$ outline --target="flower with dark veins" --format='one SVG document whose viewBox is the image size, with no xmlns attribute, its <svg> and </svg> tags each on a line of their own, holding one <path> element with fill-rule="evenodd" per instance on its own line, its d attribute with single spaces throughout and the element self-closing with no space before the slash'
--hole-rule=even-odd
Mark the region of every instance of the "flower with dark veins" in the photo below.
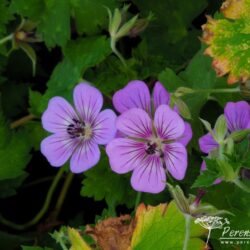
<svg viewBox="0 0 250 250">
<path fill-rule="evenodd" d="M 184 178 L 187 166 L 187 152 L 185 146 L 177 140 L 182 137 L 185 130 L 185 124 L 181 117 L 167 105 L 159 105 L 154 113 L 154 118 L 150 117 L 149 113 L 142 109 L 138 108 L 132 108 L 122 113 L 117 119 L 116 126 L 119 132 L 123 134 L 123 138 L 116 138 L 109 142 L 106 148 L 112 170 L 120 174 L 132 171 L 131 183 L 133 188 L 138 191 L 153 193 L 158 193 L 164 190 L 166 183 L 166 175 L 165 171 L 167 171 L 176 179 L 180 180 Z"/>
<path fill-rule="evenodd" d="M 98 144 L 105 145 L 113 138 L 116 132 L 115 124 L 116 116 L 114 112 L 108 109 L 101 111 L 103 104 L 103 98 L 101 93 L 95 88 L 86 83 L 80 83 L 75 87 L 73 96 L 75 109 L 62 97 L 53 97 L 49 102 L 47 110 L 43 113 L 42 122 L 44 129 L 54 134 L 44 139 L 41 144 L 41 151 L 50 163 L 53 166 L 58 167 L 64 165 L 70 157 L 70 168 L 72 172 L 79 173 L 87 170 L 97 164 L 100 158 L 100 152 Z"/>
<path fill-rule="evenodd" d="M 151 98 L 149 88 L 143 81 L 135 80 L 130 82 L 122 89 L 116 92 L 113 97 L 113 104 L 116 110 L 120 113 L 122 113 L 132 108 L 139 108 L 144 110 L 148 113 L 151 118 L 154 117 L 154 113 L 159 106 L 163 104 L 166 105 L 170 105 L 170 95 L 164 87 L 160 82 L 156 82 L 153 89 L 152 96 Z M 179 142 L 186 146 L 192 138 L 192 130 L 190 125 L 188 122 L 184 122 L 185 126 L 185 130 L 180 139 L 179 137 Z M 174 106 L 174 111 L 178 112 L 177 108 Z"/>
</svg>

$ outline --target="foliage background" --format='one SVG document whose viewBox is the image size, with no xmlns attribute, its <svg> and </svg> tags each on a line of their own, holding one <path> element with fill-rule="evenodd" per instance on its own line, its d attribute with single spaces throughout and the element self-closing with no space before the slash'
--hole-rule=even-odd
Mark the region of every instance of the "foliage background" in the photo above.
<svg viewBox="0 0 250 250">
<path fill-rule="evenodd" d="M 52 168 L 39 151 L 40 141 L 48 134 L 41 128 L 40 117 L 47 106 L 48 100 L 56 95 L 72 100 L 72 91 L 75 85 L 83 79 L 93 83 L 105 95 L 106 105 L 112 107 L 111 97 L 114 92 L 127 84 L 130 80 L 137 79 L 145 80 L 151 88 L 157 78 L 164 84 L 168 91 L 173 92 L 180 86 L 201 89 L 227 88 L 226 77 L 218 78 L 211 66 L 212 59 L 203 55 L 205 45 L 201 45 L 199 38 L 202 34 L 201 25 L 207 22 L 205 15 L 214 15 L 219 9 L 222 1 L 212 0 L 189 1 L 181 0 L 135 0 L 129 1 L 101 0 L 0 0 L 0 39 L 14 33 L 23 18 L 30 20 L 36 25 L 31 35 L 39 37 L 39 43 L 28 43 L 33 50 L 32 59 L 36 58 L 36 72 L 33 76 L 32 63 L 17 39 L 13 51 L 11 41 L 0 45 L 0 199 L 0 213 L 9 220 L 21 224 L 31 219 L 42 206 L 49 186 L 58 169 Z M 132 212 L 136 193 L 130 186 L 129 175 L 116 175 L 109 168 L 105 154 L 97 166 L 83 174 L 75 176 L 58 218 L 51 220 L 55 205 L 65 178 L 61 180 L 47 212 L 37 224 L 21 232 L 1 223 L 0 244 L 2 249 L 19 249 L 20 245 L 37 245 L 60 249 L 48 233 L 62 224 L 78 227 L 95 221 L 106 216 Z M 239 94 L 212 94 L 205 92 L 183 98 L 190 110 L 194 136 L 189 148 L 189 164 L 187 176 L 181 183 L 186 192 L 195 193 L 195 189 L 190 189 L 199 172 L 202 159 L 198 149 L 197 139 L 204 133 L 199 117 L 206 119 L 213 124 L 227 101 L 243 99 Z M 210 187 L 204 199 L 219 208 L 234 211 L 237 215 L 232 223 L 249 229 L 249 196 L 231 184 L 223 183 L 222 185 Z M 111 50 L 108 29 L 108 15 L 106 7 L 113 12 L 115 8 L 122 8 L 126 4 L 130 4 L 125 17 L 126 21 L 139 12 L 139 18 L 145 21 L 151 12 L 153 17 L 143 31 L 126 36 L 119 40 L 117 47 L 124 57 L 128 66 L 124 66 Z M 143 194 L 142 201 L 146 204 L 154 205 L 171 200 L 167 190 L 157 195 Z M 17 127 L 15 121 L 31 115 L 31 119 Z M 212 242 L 215 249 L 221 249 L 215 238 Z"/>
</svg>

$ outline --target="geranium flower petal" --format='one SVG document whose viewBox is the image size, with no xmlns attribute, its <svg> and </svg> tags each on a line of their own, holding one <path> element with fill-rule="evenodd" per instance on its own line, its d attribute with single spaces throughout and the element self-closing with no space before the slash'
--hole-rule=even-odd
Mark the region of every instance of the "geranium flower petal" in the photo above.
<svg viewBox="0 0 250 250">
<path fill-rule="evenodd" d="M 162 163 L 159 157 L 157 156 L 148 156 L 141 164 L 141 165 L 135 168 L 132 175 L 131 180 L 131 184 L 134 189 L 140 192 L 157 193 L 163 191 L 166 185 L 166 175 L 162 165 Z"/>
<path fill-rule="evenodd" d="M 148 114 L 144 110 L 136 108 L 134 108 L 127 111 L 120 115 L 117 119 L 116 126 L 118 130 L 126 135 L 133 137 L 142 138 L 149 138 L 152 134 L 152 122 Z"/>
<path fill-rule="evenodd" d="M 145 154 L 145 148 L 144 143 L 140 142 L 137 142 L 130 139 L 124 138 L 117 138 L 109 142 L 106 148 L 106 151 L 109 158 L 110 165 L 113 171 L 117 173 L 126 173 L 141 165 L 142 160 L 143 161 Z"/>
<path fill-rule="evenodd" d="M 72 156 L 70 162 L 70 168 L 73 173 L 80 173 L 85 171 L 96 165 L 100 159 L 100 151 L 98 145 L 90 140 L 90 141 L 81 142 L 81 144 L 77 147 Z"/>
<path fill-rule="evenodd" d="M 116 114 L 111 110 L 107 109 L 98 114 L 97 118 L 94 123 L 93 126 L 93 136 L 96 143 L 101 144 L 106 144 L 112 139 L 113 139 L 116 133 L 116 128 L 115 124 L 116 118 Z"/>
<path fill-rule="evenodd" d="M 250 107 L 248 103 L 244 101 L 240 101 L 235 103 L 233 102 L 228 102 L 226 106 L 224 111 L 227 122 L 228 129 L 232 132 L 233 131 L 240 130 L 248 128 L 250 128 L 250 122 L 249 124 L 250 118 Z"/>
<path fill-rule="evenodd" d="M 77 145 L 77 142 L 69 137 L 66 133 L 61 133 L 59 134 L 54 134 L 47 137 L 41 142 L 41 151 L 43 155 L 47 158 L 51 165 L 56 167 L 61 166 L 69 159 Z"/>
<path fill-rule="evenodd" d="M 166 105 L 160 105 L 157 109 L 155 113 L 154 122 L 158 135 L 163 139 L 171 140 L 176 139 L 182 136 L 184 132 L 185 127 L 184 122 L 180 116 L 168 106 Z"/>
<path fill-rule="evenodd" d="M 100 91 L 94 87 L 93 87 L 86 83 L 80 83 L 74 88 L 74 92 L 73 94 L 75 107 L 79 115 L 84 122 L 86 122 L 91 123 L 96 117 L 100 111 L 103 105 L 103 99 L 102 95 Z"/>
<path fill-rule="evenodd" d="M 168 170 L 173 177 L 178 180 L 182 180 L 184 177 L 186 172 L 187 166 L 187 152 L 185 147 L 180 143 L 173 143 L 169 144 L 166 144 L 164 148 L 164 158 L 166 165 L 167 170 Z"/>
<path fill-rule="evenodd" d="M 122 113 L 132 108 L 140 108 L 148 112 L 150 112 L 150 93 L 148 88 L 146 84 L 142 81 L 135 80 L 130 82 L 122 89 L 116 92 L 113 97 L 113 104 L 115 108 L 118 112 Z"/>
<path fill-rule="evenodd" d="M 170 99 L 170 95 L 164 87 L 160 82 L 156 82 L 153 91 L 153 98 L 155 111 L 158 107 L 159 106 L 163 104 L 168 105 L 169 105 Z"/>
<path fill-rule="evenodd" d="M 199 138 L 199 142 L 200 150 L 203 152 L 208 154 L 209 153 L 213 150 L 217 148 L 218 147 L 218 143 L 214 140 L 213 136 L 209 133 L 208 133 L 203 136 Z"/>
<path fill-rule="evenodd" d="M 77 119 L 77 115 L 72 107 L 64 98 L 60 97 L 53 97 L 49 102 L 48 107 L 43 114 L 41 119 L 42 121 L 43 128 L 48 131 L 54 133 L 60 133 L 64 131 L 66 131 L 68 125 L 72 123 L 72 119 Z"/>
<path fill-rule="evenodd" d="M 189 123 L 188 122 L 184 122 L 185 126 L 185 129 L 183 134 L 177 141 L 181 143 L 185 146 L 188 144 L 192 137 L 192 129 Z"/>
</svg>

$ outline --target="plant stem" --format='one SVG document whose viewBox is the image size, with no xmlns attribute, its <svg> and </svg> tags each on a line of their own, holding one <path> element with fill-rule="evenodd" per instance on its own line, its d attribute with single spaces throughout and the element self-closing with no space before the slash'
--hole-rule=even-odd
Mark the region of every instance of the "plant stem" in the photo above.
<svg viewBox="0 0 250 250">
<path fill-rule="evenodd" d="M 205 246 L 207 250 L 208 248 L 208 241 L 209 241 L 212 229 L 212 228 L 207 229 L 209 230 L 206 242 L 206 246 Z"/>
<path fill-rule="evenodd" d="M 49 207 L 52 197 L 57 186 L 61 178 L 64 171 L 64 170 L 63 166 L 57 173 L 50 187 L 46 196 L 45 201 L 42 207 L 35 217 L 31 220 L 24 224 L 17 224 L 7 220 L 1 215 L 0 216 L 0 223 L 1 223 L 14 229 L 19 230 L 24 230 L 29 227 L 35 225 L 44 215 L 47 211 Z"/>
<path fill-rule="evenodd" d="M 0 40 L 0 45 L 3 44 L 8 41 L 13 39 L 13 34 L 11 34 L 7 36 Z"/>
<path fill-rule="evenodd" d="M 54 210 L 53 219 L 55 219 L 56 220 L 61 210 L 61 208 L 62 206 L 68 191 L 71 183 L 73 179 L 74 175 L 72 173 L 68 173 L 68 174 L 63 185 L 63 188 L 62 188 L 58 199 Z"/>
<path fill-rule="evenodd" d="M 35 118 L 35 116 L 31 114 L 28 115 L 23 117 L 17 120 L 10 124 L 10 127 L 13 129 L 24 124 L 29 121 Z"/>
<path fill-rule="evenodd" d="M 218 89 L 214 88 L 216 89 L 194 89 L 194 92 L 199 93 L 204 93 L 202 92 L 208 93 L 206 92 L 211 93 L 235 93 L 240 92 L 240 88 L 238 87 L 234 88 L 230 88 Z"/>
<path fill-rule="evenodd" d="M 141 192 L 137 192 L 136 200 L 135 201 L 135 205 L 134 210 L 135 208 L 135 211 L 138 206 L 140 202 L 142 194 Z"/>
<path fill-rule="evenodd" d="M 188 244 L 190 237 L 190 228 L 191 216 L 188 214 L 184 214 L 185 220 L 185 236 L 183 246 L 183 250 L 187 250 Z"/>
<path fill-rule="evenodd" d="M 250 187 L 249 187 L 242 182 L 239 178 L 237 178 L 233 180 L 233 183 L 240 188 L 246 192 L 250 193 Z"/>
<path fill-rule="evenodd" d="M 110 42 L 111 48 L 114 54 L 116 54 L 116 55 L 120 60 L 125 67 L 127 67 L 127 65 L 123 57 L 117 49 L 116 46 L 116 41 L 115 39 L 111 37 L 111 44 Z"/>
</svg>

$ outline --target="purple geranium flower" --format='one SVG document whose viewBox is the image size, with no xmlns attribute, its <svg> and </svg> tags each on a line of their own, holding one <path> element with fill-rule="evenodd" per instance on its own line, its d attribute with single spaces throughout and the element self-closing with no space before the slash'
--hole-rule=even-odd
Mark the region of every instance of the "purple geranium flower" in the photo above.
<svg viewBox="0 0 250 250">
<path fill-rule="evenodd" d="M 154 88 L 153 87 L 152 100 L 151 98 L 149 88 L 143 81 L 135 80 L 130 82 L 122 89 L 116 92 L 113 97 L 113 104 L 116 110 L 120 113 L 122 113 L 132 108 L 139 108 L 145 110 L 149 114 L 152 119 L 155 111 L 161 104 L 170 105 L 170 95 L 163 86 L 160 82 L 156 82 Z M 185 126 L 185 130 L 181 138 L 178 139 L 180 143 L 186 146 L 192 137 L 192 130 L 190 124 L 184 121 Z M 178 112 L 176 108 L 173 109 Z"/>
<path fill-rule="evenodd" d="M 166 175 L 165 171 L 168 171 L 175 179 L 182 180 L 185 176 L 187 165 L 187 152 L 184 145 L 186 141 L 182 142 L 185 132 L 185 124 L 179 114 L 173 110 L 167 105 L 169 102 L 169 95 L 160 83 L 156 83 L 153 93 L 154 104 L 151 107 L 151 103 L 149 90 L 145 83 L 140 81 L 132 81 L 125 88 L 119 91 L 114 95 L 113 102 L 116 109 L 122 113 L 117 119 L 116 126 L 122 137 L 114 139 L 108 143 L 106 149 L 112 170 L 117 173 L 121 174 L 133 171 L 131 182 L 134 189 L 138 191 L 153 193 L 158 193 L 165 189 L 166 181 Z"/>
<path fill-rule="evenodd" d="M 227 124 L 228 132 L 232 132 L 245 129 L 250 128 L 250 106 L 247 102 L 243 101 L 240 101 L 235 103 L 233 102 L 228 102 L 226 106 L 225 107 L 224 112 Z M 199 144 L 201 151 L 207 154 L 208 154 L 212 151 L 218 148 L 218 144 L 210 133 L 205 134 L 207 135 L 202 136 L 199 140 Z M 203 161 L 201 169 L 202 171 L 206 169 L 205 161 L 204 163 Z"/>
<path fill-rule="evenodd" d="M 99 90 L 85 83 L 80 83 L 75 87 L 73 97 L 74 98 L 75 110 L 63 97 L 54 97 L 49 102 L 47 110 L 43 113 L 42 122 L 44 129 L 55 134 L 44 139 L 41 144 L 41 151 L 49 161 L 51 165 L 56 167 L 61 166 L 71 157 L 70 162 L 70 168 L 72 172 L 79 173 L 87 170 L 97 164 L 100 158 L 100 152 L 98 144 L 107 144 L 114 136 L 116 132 L 115 124 L 116 116 L 112 110 L 107 109 L 101 112 L 100 111 L 103 105 L 103 98 Z"/>
</svg>

